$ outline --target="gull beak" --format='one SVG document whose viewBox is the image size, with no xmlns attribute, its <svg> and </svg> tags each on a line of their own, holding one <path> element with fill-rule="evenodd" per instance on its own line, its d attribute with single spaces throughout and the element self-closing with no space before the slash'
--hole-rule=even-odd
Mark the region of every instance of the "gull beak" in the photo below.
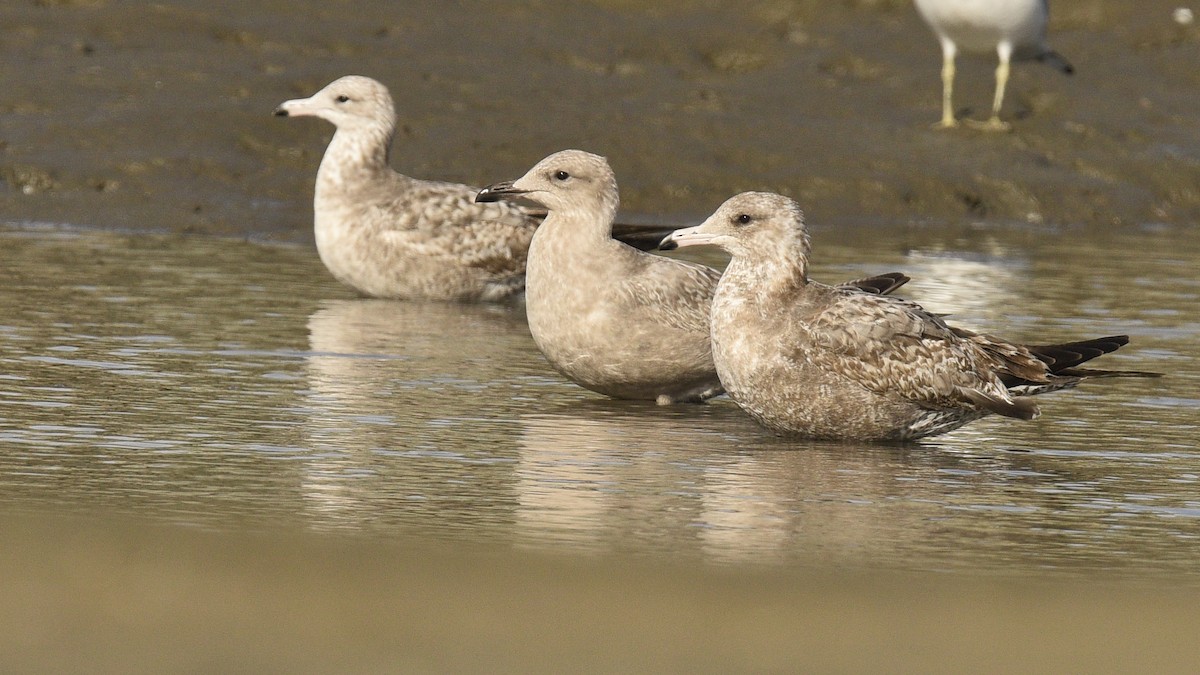
<svg viewBox="0 0 1200 675">
<path fill-rule="evenodd" d="M 659 246 L 659 250 L 668 251 L 682 247 L 704 245 L 711 244 L 716 235 L 700 231 L 703 225 L 694 227 L 680 229 L 673 232 L 663 239 Z"/>
<path fill-rule="evenodd" d="M 493 202 L 520 197 L 528 192 L 514 187 L 514 181 L 505 181 L 490 185 L 479 191 L 474 200 L 476 203 Z"/>
<path fill-rule="evenodd" d="M 273 112 L 274 116 L 285 117 L 311 116 L 315 113 L 309 107 L 311 99 L 296 99 L 286 101 L 280 104 Z"/>
</svg>

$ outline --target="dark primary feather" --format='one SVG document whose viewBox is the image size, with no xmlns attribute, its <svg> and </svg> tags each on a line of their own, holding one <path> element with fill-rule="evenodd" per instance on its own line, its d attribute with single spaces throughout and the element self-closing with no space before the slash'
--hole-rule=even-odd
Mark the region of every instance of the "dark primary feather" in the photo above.
<svg viewBox="0 0 1200 675">
<path fill-rule="evenodd" d="M 654 251 L 658 249 L 660 244 L 665 237 L 678 228 L 649 225 L 638 225 L 618 223 L 613 223 L 613 238 L 642 251 Z"/>
<path fill-rule="evenodd" d="M 1028 346 L 1027 349 L 1036 357 L 1047 365 L 1050 374 L 1055 376 L 1080 378 L 1089 377 L 1161 377 L 1161 373 L 1142 371 L 1110 370 L 1081 368 L 1077 366 L 1105 354 L 1113 352 L 1129 343 L 1129 335 L 1118 335 L 1053 345 Z M 1006 387 L 1027 383 L 1019 380 L 1012 382 L 1005 380 Z"/>
<path fill-rule="evenodd" d="M 1125 335 L 1119 335 L 1081 341 L 1051 345 L 1029 347 L 1031 352 L 1050 367 L 1052 374 L 1075 366 L 1104 354 L 1112 352 L 1129 343 L 1129 337 Z"/>
<path fill-rule="evenodd" d="M 1074 74 L 1075 70 L 1074 66 L 1060 54 L 1052 50 L 1048 50 L 1040 54 L 1036 57 L 1038 62 L 1048 65 L 1065 74 L 1070 75 Z"/>
<path fill-rule="evenodd" d="M 844 288 L 856 288 L 864 292 L 879 295 L 888 295 L 911 280 L 908 276 L 898 272 L 892 272 L 850 281 L 838 285 Z"/>
</svg>

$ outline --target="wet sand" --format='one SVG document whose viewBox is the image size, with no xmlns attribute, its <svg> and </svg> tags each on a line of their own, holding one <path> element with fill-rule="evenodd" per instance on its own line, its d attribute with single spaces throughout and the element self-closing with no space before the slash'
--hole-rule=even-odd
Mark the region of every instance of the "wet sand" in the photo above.
<svg viewBox="0 0 1200 675">
<path fill-rule="evenodd" d="M 372 0 L 349 7 L 310 0 L 246 2 L 189 0 L 151 5 L 113 0 L 21 0 L 0 9 L 0 219 L 310 240 L 312 181 L 331 128 L 318 121 L 274 119 L 269 113 L 283 99 L 310 94 L 339 74 L 373 75 L 393 88 L 403 125 L 392 154 L 395 167 L 412 175 L 482 184 L 513 177 L 554 149 L 578 147 L 608 155 L 622 183 L 625 212 L 647 220 L 691 220 L 706 214 L 730 194 L 748 188 L 783 191 L 802 200 L 816 225 L 977 221 L 1106 227 L 1200 222 L 1200 27 L 1178 25 L 1170 17 L 1179 0 L 1081 0 L 1055 4 L 1050 42 L 1077 65 L 1073 78 L 1031 62 L 1015 67 L 1003 115 L 1015 123 L 1012 134 L 930 130 L 939 113 L 939 53 L 935 40 L 907 1 L 867 0 L 728 3 L 539 2 L 396 3 Z M 984 118 L 993 86 L 991 57 L 961 63 L 956 105 Z"/>
<path fill-rule="evenodd" d="M 136 524 L 0 519 L 0 532 L 11 545 L 0 558 L 0 658 L 10 672 L 208 672 L 311 673 L 794 672 L 1192 673 L 1199 655 L 1194 637 L 1195 589 L 1161 589 L 1103 579 L 1065 583 L 1036 578 L 976 580 L 925 575 L 771 568 L 738 570 L 642 563 L 626 559 L 565 557 L 470 547 L 447 548 L 425 541 L 377 543 L 277 536 L 221 536 Z"/>
</svg>

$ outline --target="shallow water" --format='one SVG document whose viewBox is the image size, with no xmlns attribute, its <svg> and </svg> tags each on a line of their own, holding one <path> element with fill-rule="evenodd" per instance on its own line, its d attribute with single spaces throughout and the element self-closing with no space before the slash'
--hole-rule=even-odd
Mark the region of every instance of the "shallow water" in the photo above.
<svg viewBox="0 0 1200 675">
<path fill-rule="evenodd" d="M 563 381 L 545 365 L 528 336 L 520 308 L 358 300 L 328 277 L 311 249 L 213 239 L 107 234 L 40 228 L 0 231 L 0 513 L 109 514 L 223 532 L 335 532 L 357 538 L 483 543 L 509 549 L 734 566 L 923 570 L 1015 576 L 1049 572 L 1077 577 L 1092 572 L 1193 582 L 1200 580 L 1200 450 L 1197 446 L 1200 285 L 1191 272 L 1200 260 L 1200 236 L 1193 230 L 1148 228 L 1086 241 L 1071 231 L 912 227 L 884 240 L 867 231 L 817 229 L 815 277 L 830 281 L 897 269 L 915 278 L 901 293 L 970 326 L 1034 342 L 1128 332 L 1133 344 L 1103 359 L 1106 366 L 1166 372 L 1164 380 L 1104 380 L 1044 399 L 1042 419 L 1027 424 L 992 418 L 913 447 L 833 445 L 780 440 L 746 419 L 731 401 L 667 408 L 606 400 Z"/>
</svg>

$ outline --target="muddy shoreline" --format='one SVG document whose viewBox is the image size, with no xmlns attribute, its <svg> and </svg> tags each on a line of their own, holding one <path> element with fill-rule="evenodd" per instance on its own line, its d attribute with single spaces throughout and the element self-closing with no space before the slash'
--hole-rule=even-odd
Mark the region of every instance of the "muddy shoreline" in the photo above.
<svg viewBox="0 0 1200 675">
<path fill-rule="evenodd" d="M 624 0 L 422 3 L 281 1 L 255 3 L 180 1 L 152 5 L 114 0 L 21 0 L 0 9 L 0 67 L 6 87 L 0 98 L 0 220 L 257 237 L 295 241 L 311 240 L 311 183 L 332 128 L 315 120 L 278 120 L 269 113 L 281 100 L 309 94 L 342 73 L 373 75 L 393 89 L 403 125 L 394 145 L 392 164 L 410 175 L 480 184 L 515 177 L 550 151 L 575 146 L 608 155 L 622 184 L 623 209 L 633 220 L 686 222 L 701 217 L 738 190 L 771 189 L 798 197 L 817 226 L 982 222 L 995 225 L 1120 227 L 1153 224 L 1191 226 L 1200 221 L 1200 30 L 1171 20 L 1179 1 L 1080 0 L 1055 4 L 1050 41 L 1079 71 L 1070 78 L 1033 63 L 1015 67 L 1004 112 L 1015 128 L 1008 134 L 930 130 L 939 110 L 938 49 L 910 3 L 897 0 L 769 1 L 750 4 L 670 1 L 648 9 Z M 991 59 L 963 62 L 955 102 L 982 118 L 992 91 Z"/>
</svg>

